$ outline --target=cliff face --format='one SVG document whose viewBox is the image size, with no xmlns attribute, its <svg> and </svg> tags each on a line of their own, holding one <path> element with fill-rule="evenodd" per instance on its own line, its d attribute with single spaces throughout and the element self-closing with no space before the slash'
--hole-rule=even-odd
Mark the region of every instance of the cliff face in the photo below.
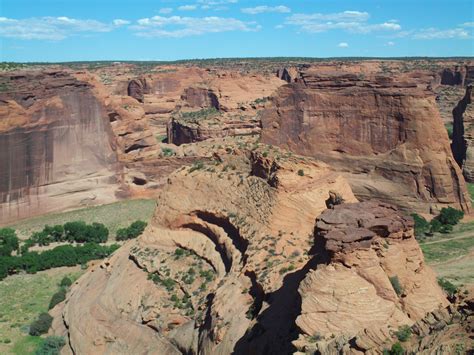
<svg viewBox="0 0 474 355">
<path fill-rule="evenodd" d="M 302 80 L 298 83 L 286 85 L 280 88 L 273 101 L 273 106 L 265 111 L 262 118 L 262 142 L 282 146 L 300 154 L 312 156 L 324 161 L 343 173 L 349 181 L 356 195 L 363 199 L 374 197 L 391 202 L 406 209 L 424 212 L 434 211 L 446 205 L 451 205 L 467 211 L 470 207 L 463 177 L 450 151 L 448 138 L 440 118 L 432 95 L 411 82 L 399 81 L 390 77 L 371 74 L 360 75 L 319 71 L 316 67 L 301 72 Z"/>
<path fill-rule="evenodd" d="M 0 93 L 0 221 L 3 223 L 37 214 L 84 205 L 116 201 L 115 195 L 120 177 L 113 137 L 103 106 L 93 94 L 88 84 L 81 82 L 64 72 L 49 72 L 30 72 L 20 73 L 10 76 L 3 74 L 1 79 L 10 88 L 8 92 Z"/>
<path fill-rule="evenodd" d="M 465 95 L 458 103 L 452 112 L 453 116 L 453 138 L 451 146 L 454 157 L 456 161 L 461 168 L 463 172 L 465 179 L 470 182 L 474 182 L 474 107 L 472 107 L 472 85 L 467 86 Z"/>
</svg>

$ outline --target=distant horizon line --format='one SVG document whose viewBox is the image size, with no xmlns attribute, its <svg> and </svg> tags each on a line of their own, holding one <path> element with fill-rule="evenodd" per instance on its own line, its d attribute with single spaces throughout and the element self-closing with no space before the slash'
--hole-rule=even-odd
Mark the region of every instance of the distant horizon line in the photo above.
<svg viewBox="0 0 474 355">
<path fill-rule="evenodd" d="M 93 60 L 54 61 L 0 61 L 0 63 L 6 64 L 10 63 L 19 64 L 61 64 L 100 63 L 161 63 L 176 64 L 190 62 L 223 61 L 251 60 L 256 61 L 270 60 L 279 61 L 299 61 L 310 60 L 314 61 L 335 60 L 423 60 L 442 60 L 465 59 L 474 59 L 474 56 L 390 56 L 386 57 L 378 56 L 349 56 L 327 57 L 294 57 L 276 56 L 274 57 L 226 57 L 204 58 L 177 59 L 175 60 L 121 60 L 117 59 Z"/>
</svg>

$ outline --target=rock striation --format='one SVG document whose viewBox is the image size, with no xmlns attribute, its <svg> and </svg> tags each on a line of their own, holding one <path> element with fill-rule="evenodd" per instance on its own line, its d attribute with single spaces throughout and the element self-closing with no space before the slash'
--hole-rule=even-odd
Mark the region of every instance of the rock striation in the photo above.
<svg viewBox="0 0 474 355">
<path fill-rule="evenodd" d="M 262 142 L 286 148 L 299 154 L 311 156 L 329 163 L 335 169 L 343 173 L 350 183 L 356 195 L 361 199 L 376 198 L 395 204 L 405 209 L 428 213 L 449 205 L 466 211 L 470 209 L 469 199 L 461 172 L 452 156 L 446 131 L 442 124 L 431 92 L 418 87 L 414 81 L 370 72 L 363 75 L 347 72 L 336 72 L 315 67 L 311 67 L 301 72 L 301 80 L 297 83 L 288 84 L 280 88 L 274 97 L 273 102 L 262 115 Z"/>
<path fill-rule="evenodd" d="M 472 85 L 468 85 L 464 96 L 458 103 L 452 112 L 453 116 L 453 137 L 451 145 L 454 158 L 462 170 L 466 181 L 470 182 L 474 182 L 474 109 L 472 106 Z"/>
<path fill-rule="evenodd" d="M 390 348 L 391 333 L 404 325 L 412 326 L 416 322 L 422 320 L 429 312 L 444 310 L 449 304 L 443 292 L 438 285 L 433 271 L 424 264 L 423 255 L 414 237 L 412 219 L 405 217 L 393 206 L 375 201 L 337 205 L 323 212 L 316 220 L 315 233 L 316 244 L 321 247 L 316 251 L 321 255 L 327 254 L 327 262 L 319 264 L 315 270 L 309 272 L 299 286 L 299 292 L 302 298 L 301 313 L 295 321 L 303 334 L 295 343 L 300 348 L 313 351 L 317 350 L 324 354 L 340 351 L 344 353 L 376 352 L 385 347 Z"/>
<path fill-rule="evenodd" d="M 120 186 L 120 165 L 118 161 L 115 141 L 103 103 L 95 96 L 90 85 L 75 78 L 70 73 L 55 70 L 31 71 L 1 74 L 0 79 L 9 90 L 0 93 L 0 222 L 5 223 L 34 215 L 75 207 L 93 204 L 107 203 L 116 201 Z"/>
</svg>

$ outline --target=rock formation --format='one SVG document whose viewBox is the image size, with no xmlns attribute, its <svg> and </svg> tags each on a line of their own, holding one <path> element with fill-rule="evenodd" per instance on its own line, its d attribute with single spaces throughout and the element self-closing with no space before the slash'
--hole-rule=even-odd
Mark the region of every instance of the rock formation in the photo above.
<svg viewBox="0 0 474 355">
<path fill-rule="evenodd" d="M 361 351 L 375 352 L 391 342 L 390 332 L 404 325 L 412 325 L 417 321 L 423 319 L 427 313 L 448 307 L 448 303 L 445 296 L 437 284 L 435 275 L 424 263 L 422 253 L 414 237 L 412 220 L 399 214 L 395 208 L 386 204 L 374 202 L 363 202 L 338 205 L 331 209 L 325 211 L 317 218 L 315 230 L 316 245 L 322 246 L 317 252 L 323 257 L 325 252 L 329 253 L 329 262 L 319 264 L 316 269 L 308 273 L 300 285 L 299 290 L 302 300 L 301 313 L 295 321 L 303 334 L 296 343 L 300 347 L 317 349 L 323 353 Z"/>
<path fill-rule="evenodd" d="M 31 71 L 1 74 L 1 80 L 9 89 L 0 93 L 0 222 L 4 223 L 35 215 L 74 207 L 111 202 L 115 201 L 121 179 L 114 138 L 103 103 L 93 94 L 91 86 L 85 82 L 80 81 L 64 71 Z"/>
<path fill-rule="evenodd" d="M 457 163 L 462 169 L 465 179 L 470 182 L 474 182 L 474 109 L 471 105 L 472 101 L 472 86 L 468 85 L 464 96 L 458 103 L 452 112 L 453 116 L 453 139 L 451 145 L 453 155 Z"/>
<path fill-rule="evenodd" d="M 465 71 L 460 69 L 458 65 L 454 69 L 450 68 L 446 68 L 442 71 L 440 77 L 441 75 L 440 81 L 441 85 L 447 85 L 454 86 L 458 85 L 462 86 L 464 82 L 465 76 L 466 75 Z"/>
<path fill-rule="evenodd" d="M 215 93 L 211 90 L 206 88 L 194 87 L 190 87 L 185 89 L 183 95 L 181 96 L 181 100 L 185 101 L 188 106 L 194 108 L 199 108 L 212 107 L 219 110 L 219 102 L 217 97 Z"/>
<path fill-rule="evenodd" d="M 448 304 L 431 271 L 423 262 L 422 254 L 413 235 L 413 221 L 401 215 L 394 207 L 378 202 L 357 203 L 347 183 L 323 163 L 291 156 L 279 150 L 262 147 L 252 151 L 236 150 L 230 154 L 216 155 L 213 160 L 179 170 L 169 176 L 168 183 L 159 195 L 153 221 L 141 237 L 127 243 L 110 258 L 87 272 L 72 288 L 67 300 L 54 309 L 54 333 L 69 338 L 63 354 L 152 352 L 159 353 L 243 354 L 254 353 L 291 353 L 299 349 L 334 349 L 332 339 L 338 339 L 345 349 L 353 348 L 353 339 L 360 336 L 357 344 L 365 349 L 379 349 L 390 340 L 389 326 L 412 325 L 424 318 L 425 314 L 443 308 Z M 327 198 L 332 195 L 347 202 L 325 211 Z M 396 275 L 403 289 L 395 291 L 390 279 Z M 317 344 L 308 338 L 321 331 Z M 374 331 L 373 337 L 359 335 Z M 343 306 L 334 309 L 334 300 Z"/>
<path fill-rule="evenodd" d="M 145 79 L 141 78 L 142 79 L 134 79 L 130 81 L 128 85 L 127 92 L 128 96 L 132 97 L 138 101 L 142 103 L 144 102 L 144 94 L 146 93 L 147 87 L 147 83 Z"/>
<path fill-rule="evenodd" d="M 347 178 L 357 196 L 363 199 L 376 198 L 393 203 L 407 210 L 415 210 L 427 213 L 449 205 L 469 212 L 470 204 L 462 174 L 452 156 L 446 131 L 442 124 L 431 93 L 418 87 L 415 82 L 370 72 L 363 75 L 335 72 L 318 67 L 311 67 L 301 73 L 301 79 L 298 83 L 288 84 L 280 88 L 273 100 L 273 104 L 262 115 L 262 138 L 263 142 L 287 148 L 296 153 L 315 157 L 328 163 Z"/>
</svg>

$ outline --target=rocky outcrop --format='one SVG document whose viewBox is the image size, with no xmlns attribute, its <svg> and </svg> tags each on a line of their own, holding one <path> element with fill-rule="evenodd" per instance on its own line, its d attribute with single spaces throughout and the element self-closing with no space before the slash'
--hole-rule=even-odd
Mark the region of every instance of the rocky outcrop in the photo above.
<svg viewBox="0 0 474 355">
<path fill-rule="evenodd" d="M 208 139 L 229 137 L 246 136 L 258 136 L 261 131 L 261 126 L 260 121 L 256 120 L 239 121 L 233 120 L 223 120 L 219 123 L 199 122 L 187 122 L 184 120 L 178 120 L 172 119 L 169 124 L 167 132 L 168 142 L 172 144 L 178 145 L 203 141 Z"/>
<path fill-rule="evenodd" d="M 278 69 L 276 74 L 278 78 L 287 82 L 288 83 L 297 82 L 298 78 L 298 69 L 293 67 L 289 68 L 286 68 Z"/>
<path fill-rule="evenodd" d="M 130 81 L 127 88 L 127 92 L 128 96 L 132 97 L 138 101 L 142 103 L 144 102 L 144 95 L 146 92 L 148 88 L 147 84 L 146 79 L 142 78 L 140 79 L 134 79 Z"/>
<path fill-rule="evenodd" d="M 363 202 L 338 205 L 323 212 L 316 220 L 315 235 L 315 244 L 321 247 L 316 252 L 321 255 L 327 254 L 328 262 L 319 264 L 314 270 L 309 272 L 299 286 L 299 292 L 302 298 L 301 313 L 295 321 L 303 334 L 295 343 L 300 348 L 306 351 L 318 350 L 325 355 L 339 350 L 345 353 L 379 351 L 391 342 L 391 329 L 397 330 L 401 326 L 406 325 L 410 326 L 423 319 L 427 313 L 445 308 L 449 304 L 443 292 L 438 285 L 434 272 L 424 264 L 423 255 L 414 237 L 412 219 L 403 216 L 393 206 L 376 202 Z"/>
<path fill-rule="evenodd" d="M 10 89 L 0 94 L 0 222 L 5 223 L 35 215 L 63 209 L 115 201 L 121 177 L 116 150 L 115 139 L 103 104 L 94 94 L 90 85 L 76 79 L 65 71 L 31 71 L 12 74 L 2 74 L 1 79 Z"/>
<path fill-rule="evenodd" d="M 465 179 L 470 182 L 474 182 L 474 108 L 471 107 L 472 85 L 467 86 L 465 95 L 458 103 L 452 112 L 453 116 L 453 137 L 451 145 L 453 155 L 456 161 L 461 168 L 463 172 Z"/>
<path fill-rule="evenodd" d="M 441 85 L 460 86 L 462 86 L 464 82 L 465 74 L 466 74 L 464 70 L 463 70 L 458 66 L 454 67 L 454 69 L 450 68 L 444 68 L 440 75 L 441 76 L 440 81 Z"/>
<path fill-rule="evenodd" d="M 150 351 L 157 353 L 193 353 L 212 354 L 247 353 L 248 349 L 288 352 L 292 347 L 291 341 L 298 304 L 297 282 L 307 271 L 310 258 L 305 252 L 311 248 L 308 238 L 314 228 L 314 219 L 325 207 L 325 202 L 330 190 L 338 193 L 348 201 L 355 201 L 347 183 L 321 163 L 280 156 L 278 152 L 255 151 L 250 156 L 245 152 L 219 156 L 199 167 L 186 168 L 169 176 L 168 183 L 157 200 L 157 208 L 152 223 L 139 239 L 128 242 L 110 258 L 86 273 L 72 288 L 66 302 L 55 308 L 54 332 L 68 337 L 68 344 L 63 353 L 87 354 L 92 353 L 134 353 Z M 278 158 L 274 173 L 278 178 L 278 188 L 271 186 L 265 178 L 253 175 L 256 166 L 263 166 Z M 304 177 L 298 174 L 298 170 L 304 170 Z"/>
<path fill-rule="evenodd" d="M 272 106 L 265 111 L 262 117 L 262 140 L 267 143 L 287 148 L 297 153 L 315 157 L 329 163 L 348 179 L 356 195 L 361 199 L 376 198 L 393 203 L 405 209 L 423 212 L 436 211 L 447 204 L 469 212 L 470 204 L 464 180 L 460 170 L 452 156 L 446 131 L 442 124 L 431 93 L 418 88 L 416 83 L 382 75 L 368 73 L 364 76 L 348 73 L 326 71 L 310 68 L 300 74 L 302 78 L 299 82 L 283 86 L 275 96 Z"/>
<path fill-rule="evenodd" d="M 195 108 L 201 108 L 212 107 L 219 110 L 219 101 L 215 93 L 211 90 L 206 88 L 196 87 L 190 87 L 185 89 L 183 95 L 182 93 L 181 99 L 185 102 L 188 107 Z"/>
</svg>

